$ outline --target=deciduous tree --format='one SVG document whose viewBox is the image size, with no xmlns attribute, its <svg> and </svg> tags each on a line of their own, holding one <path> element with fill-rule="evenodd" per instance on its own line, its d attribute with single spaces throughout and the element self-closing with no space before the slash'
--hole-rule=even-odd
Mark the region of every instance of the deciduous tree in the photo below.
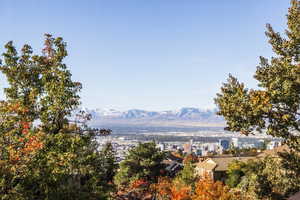
<svg viewBox="0 0 300 200">
<path fill-rule="evenodd" d="M 192 198 L 192 200 L 229 200 L 232 198 L 232 194 L 229 192 L 229 188 L 219 181 L 215 182 L 208 176 L 199 180 L 196 185 L 195 193 Z"/>
<path fill-rule="evenodd" d="M 111 147 L 107 146 L 102 152 L 98 151 L 97 135 L 108 134 L 111 130 L 98 130 L 89 128 L 83 123 L 71 123 L 69 119 L 70 115 L 80 104 L 78 92 L 82 89 L 80 83 L 72 81 L 71 74 L 63 60 L 67 55 L 66 44 L 61 37 L 55 38 L 46 33 L 44 50 L 42 55 L 34 55 L 32 49 L 29 45 L 24 45 L 19 55 L 12 42 L 8 42 L 5 46 L 6 50 L 3 56 L 4 62 L 0 64 L 0 70 L 7 78 L 8 86 L 4 91 L 6 99 L 0 102 L 0 199 L 105 199 L 111 190 L 111 182 L 115 169 L 115 165 L 111 151 Z"/>
</svg>

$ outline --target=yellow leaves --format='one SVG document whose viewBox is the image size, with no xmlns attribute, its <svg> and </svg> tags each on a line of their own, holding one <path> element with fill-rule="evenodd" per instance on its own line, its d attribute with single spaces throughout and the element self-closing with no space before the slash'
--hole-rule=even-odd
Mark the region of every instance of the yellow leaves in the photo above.
<svg viewBox="0 0 300 200">
<path fill-rule="evenodd" d="M 282 117 L 283 120 L 288 121 L 290 119 L 290 115 L 286 114 L 285 113 Z"/>
<path fill-rule="evenodd" d="M 228 172 L 229 171 L 241 170 L 241 166 L 242 162 L 238 161 L 233 161 L 233 162 L 229 164 L 228 168 Z"/>
<path fill-rule="evenodd" d="M 255 105 L 261 104 L 265 105 L 270 103 L 270 98 L 266 91 L 255 90 L 251 90 L 249 94 L 251 103 Z"/>
<path fill-rule="evenodd" d="M 252 110 L 262 111 L 267 112 L 271 109 L 272 105 L 270 101 L 270 97 L 268 93 L 265 91 L 256 90 L 252 90 L 251 92 L 250 90 L 249 96 L 250 102 L 249 102 L 252 108 Z"/>
</svg>

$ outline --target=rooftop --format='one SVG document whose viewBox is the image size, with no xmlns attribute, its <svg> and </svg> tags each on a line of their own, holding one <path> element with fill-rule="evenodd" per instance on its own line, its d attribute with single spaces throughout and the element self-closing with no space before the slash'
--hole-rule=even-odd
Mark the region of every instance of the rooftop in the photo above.
<svg viewBox="0 0 300 200">
<path fill-rule="evenodd" d="M 256 159 L 256 157 L 227 157 L 221 156 L 223 157 L 217 157 L 209 158 L 202 162 L 199 162 L 197 165 L 197 167 L 206 169 L 207 170 L 222 171 L 226 171 L 228 167 L 228 166 L 232 161 L 236 160 L 243 161 L 247 161 L 251 159 Z"/>
</svg>

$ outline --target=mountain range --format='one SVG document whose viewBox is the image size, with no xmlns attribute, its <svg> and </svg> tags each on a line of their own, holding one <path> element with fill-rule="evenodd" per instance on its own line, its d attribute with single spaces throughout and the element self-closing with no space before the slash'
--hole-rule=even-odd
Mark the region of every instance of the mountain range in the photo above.
<svg viewBox="0 0 300 200">
<path fill-rule="evenodd" d="M 99 108 L 95 109 L 81 108 L 84 112 L 91 114 L 92 116 L 91 124 L 96 125 L 118 124 L 137 125 L 155 125 L 172 126 L 176 125 L 181 126 L 192 126 L 215 125 L 223 125 L 224 121 L 222 117 L 216 115 L 216 109 L 204 109 L 189 107 L 184 107 L 177 110 L 155 111 L 150 111 L 139 109 L 131 109 L 124 111 L 113 109 L 101 109 Z"/>
</svg>

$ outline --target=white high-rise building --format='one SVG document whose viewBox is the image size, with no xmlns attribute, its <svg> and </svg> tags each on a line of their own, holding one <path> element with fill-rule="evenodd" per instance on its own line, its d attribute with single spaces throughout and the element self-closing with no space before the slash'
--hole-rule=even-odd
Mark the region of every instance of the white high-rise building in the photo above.
<svg viewBox="0 0 300 200">
<path fill-rule="evenodd" d="M 277 141 L 272 141 L 267 145 L 267 149 L 269 149 L 270 150 L 275 148 L 279 146 L 279 142 Z"/>
<path fill-rule="evenodd" d="M 160 143 L 156 146 L 162 151 L 166 150 L 165 149 L 165 144 L 164 143 Z"/>
<path fill-rule="evenodd" d="M 239 139 L 237 138 L 232 138 L 231 141 L 234 147 L 238 148 L 239 146 Z"/>
</svg>

